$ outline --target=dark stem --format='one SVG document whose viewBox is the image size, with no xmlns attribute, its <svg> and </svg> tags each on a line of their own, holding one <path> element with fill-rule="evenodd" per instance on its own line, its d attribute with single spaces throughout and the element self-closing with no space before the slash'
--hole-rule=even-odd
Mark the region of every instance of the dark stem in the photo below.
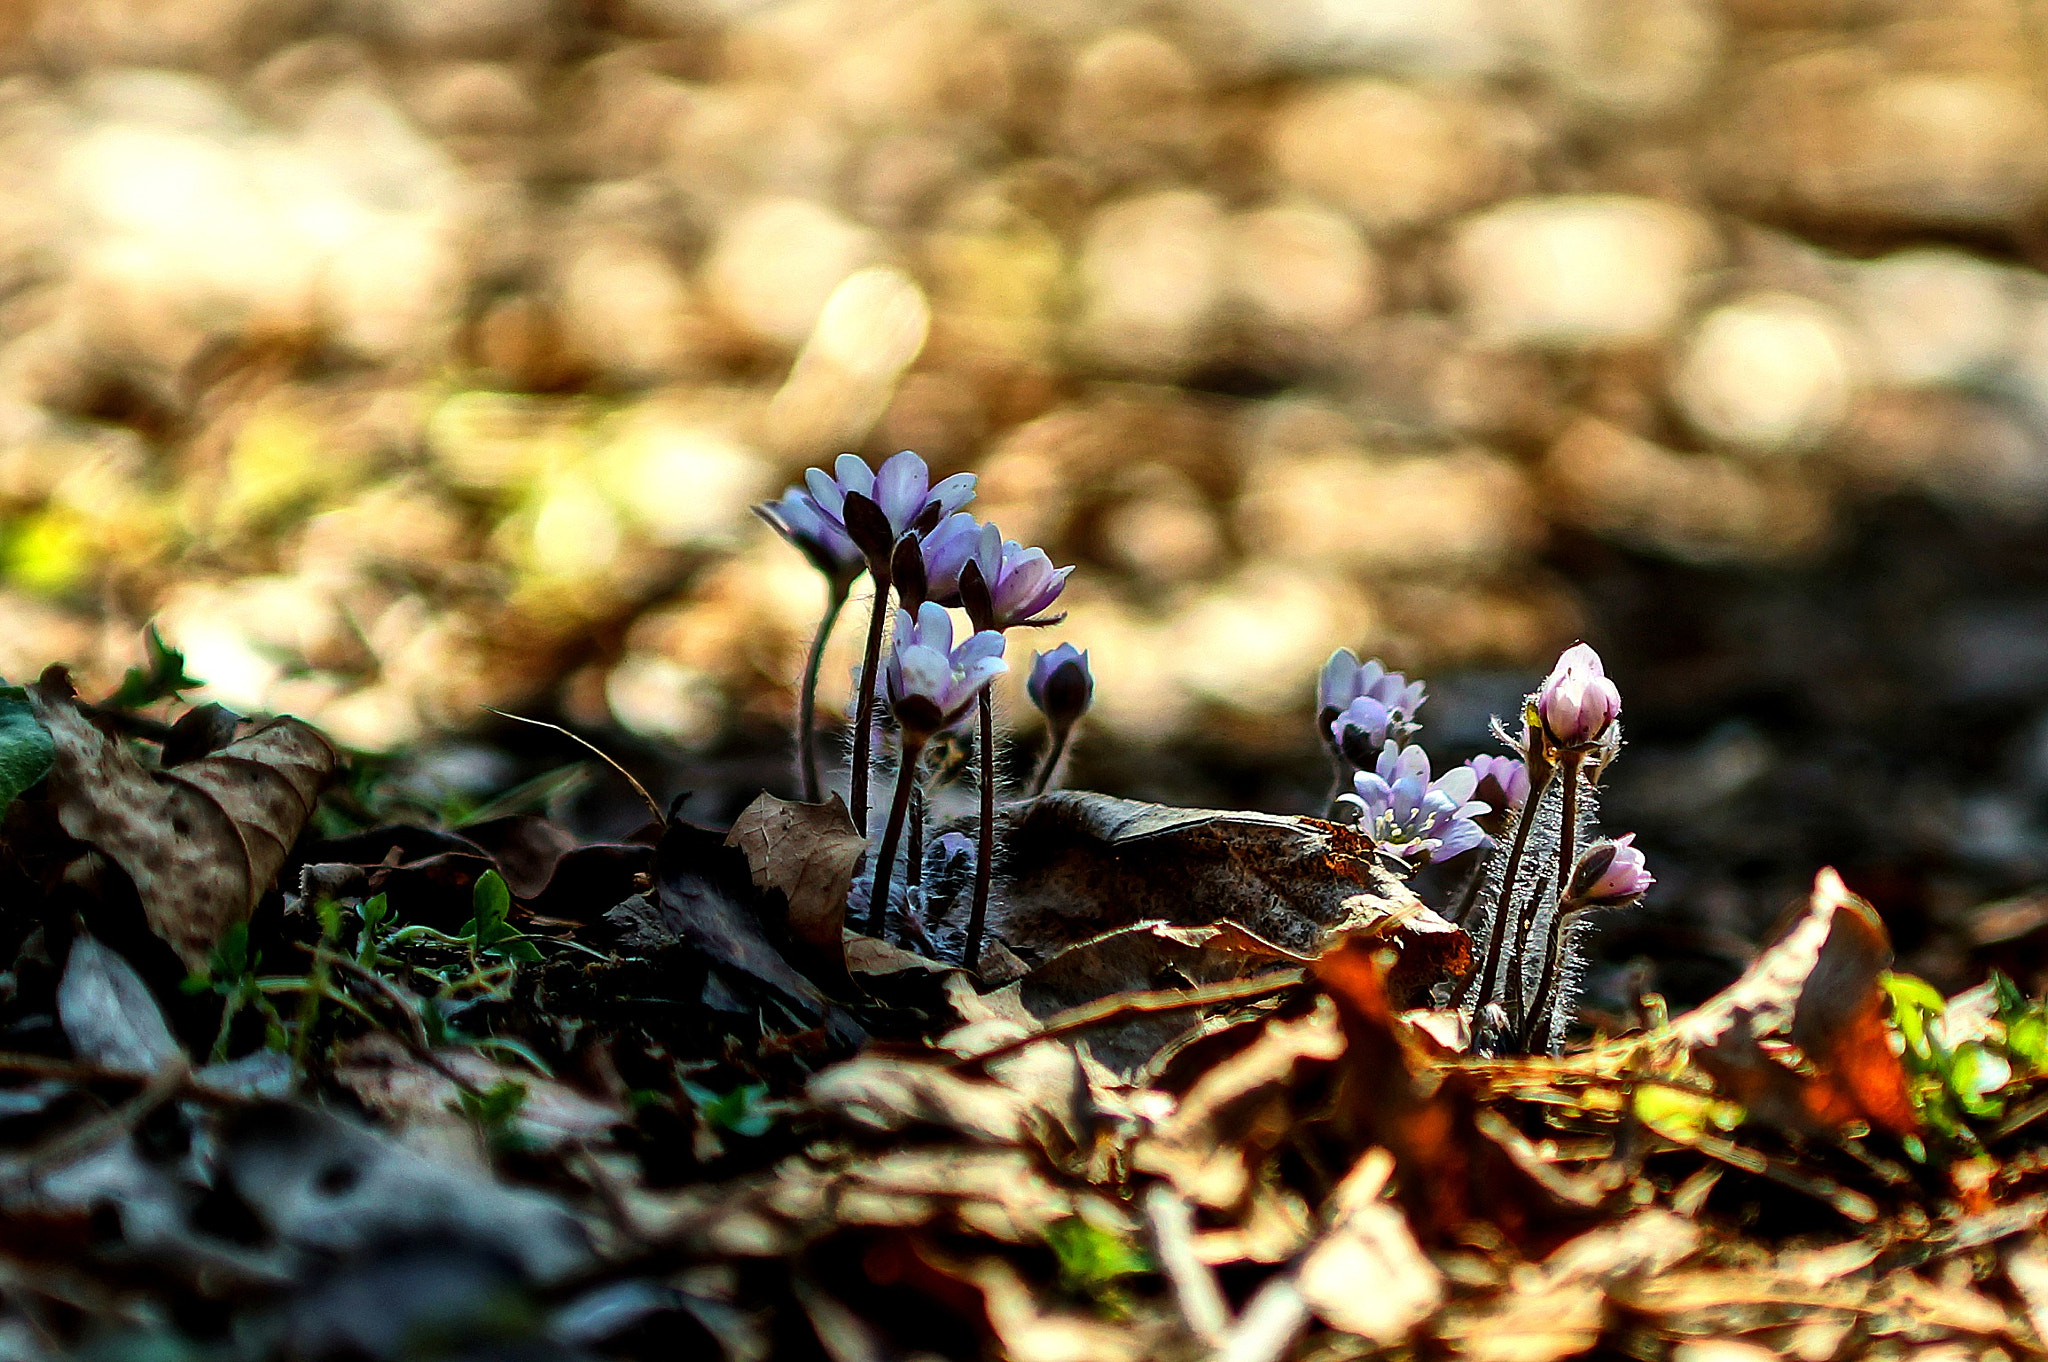
<svg viewBox="0 0 2048 1362">
<path fill-rule="evenodd" d="M 815 707 L 817 683 L 828 638 L 847 599 L 850 584 L 834 580 L 828 585 L 828 602 L 819 623 L 807 661 L 801 686 L 798 725 L 799 766 L 803 801 L 817 803 L 822 795 L 815 726 Z"/>
<path fill-rule="evenodd" d="M 1540 979 L 1534 1006 L 1523 1029 L 1522 1048 L 1525 1053 L 1534 1053 L 1532 1046 L 1540 1041 L 1547 1051 L 1554 1026 L 1552 1016 L 1556 1003 L 1555 993 L 1561 982 L 1562 973 L 1561 956 L 1564 929 L 1568 919 L 1574 919 L 1579 915 L 1568 902 L 1561 900 L 1551 922 L 1547 940 L 1544 970 Z"/>
<path fill-rule="evenodd" d="M 1539 983 L 1534 1006 L 1524 1021 L 1521 1034 L 1522 1048 L 1526 1052 L 1538 1028 L 1549 1029 L 1548 1008 L 1551 992 L 1560 974 L 1557 956 L 1562 942 L 1562 930 L 1567 910 L 1566 894 L 1575 860 L 1577 781 L 1580 759 L 1578 753 L 1565 753 L 1560 764 L 1563 788 L 1557 881 L 1558 898 L 1547 936 L 1543 974 Z"/>
<path fill-rule="evenodd" d="M 1472 908 L 1483 886 L 1491 865 L 1492 855 L 1486 855 L 1478 859 L 1448 919 L 1455 924 L 1461 924 Z"/>
<path fill-rule="evenodd" d="M 1510 1030 L 1520 1046 L 1525 1027 L 1526 989 L 1526 944 L 1533 928 L 1536 913 L 1549 889 L 1549 874 L 1540 875 L 1519 916 L 1514 939 L 1517 944 L 1508 968 L 1506 996 L 1511 1005 L 1507 1008 Z"/>
<path fill-rule="evenodd" d="M 868 936 L 881 937 L 885 934 L 887 904 L 893 881 L 896 856 L 913 793 L 918 784 L 917 767 L 923 744 L 913 740 L 906 734 L 891 807 L 875 866 L 865 931 Z"/>
<path fill-rule="evenodd" d="M 1346 793 L 1351 792 L 1351 768 L 1347 759 L 1336 749 L 1332 748 L 1333 783 L 1330 794 L 1326 802 L 1326 815 L 1334 819 L 1337 809 L 1337 800 Z"/>
<path fill-rule="evenodd" d="M 1029 789 L 1029 796 L 1035 797 L 1044 793 L 1048 787 L 1065 750 L 1073 725 L 1069 724 L 1052 729 L 1048 749 Z"/>
<path fill-rule="evenodd" d="M 851 785 L 852 818 L 857 829 L 866 837 L 868 825 L 871 746 L 881 644 L 889 591 L 886 582 L 876 579 L 875 595 L 860 680 L 860 693 L 857 706 Z"/>
<path fill-rule="evenodd" d="M 1507 939 L 1506 920 L 1514 911 L 1514 894 L 1530 831 L 1550 784 L 1548 780 L 1542 790 L 1533 792 L 1518 813 L 1516 830 L 1504 871 L 1502 889 L 1488 926 L 1487 960 L 1480 990 L 1474 1002 L 1475 1012 L 1490 1000 L 1499 969 L 1501 954 Z"/>
<path fill-rule="evenodd" d="M 979 953 L 992 882 L 993 863 L 995 790 L 993 705 L 990 691 L 985 687 L 979 697 L 981 814 L 973 894 L 966 932 L 963 965 L 972 973 L 978 974 Z"/>
</svg>

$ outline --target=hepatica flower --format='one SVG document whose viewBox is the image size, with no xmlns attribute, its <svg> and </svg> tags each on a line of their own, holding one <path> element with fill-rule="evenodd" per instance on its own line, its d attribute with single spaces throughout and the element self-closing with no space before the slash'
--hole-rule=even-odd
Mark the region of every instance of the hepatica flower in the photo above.
<svg viewBox="0 0 2048 1362">
<path fill-rule="evenodd" d="M 824 513 L 806 490 L 791 486 L 778 500 L 755 506 L 755 512 L 837 587 L 847 587 L 865 566 L 865 556 L 846 533 L 843 524 Z"/>
<path fill-rule="evenodd" d="M 1655 881 L 1646 869 L 1646 857 L 1633 846 L 1634 833 L 1609 841 L 1596 842 L 1579 857 L 1571 878 L 1567 899 L 1583 906 L 1613 907 L 1629 903 L 1640 897 Z"/>
<path fill-rule="evenodd" d="M 945 517 L 920 543 L 927 598 L 949 607 L 961 604 L 960 576 L 963 569 L 974 557 L 982 536 L 982 526 L 967 512 L 955 512 Z"/>
<path fill-rule="evenodd" d="M 1566 650 L 1537 692 L 1534 706 L 1545 735 L 1558 747 L 1567 751 L 1582 751 L 1596 744 L 1618 717 L 1622 705 L 1617 687 L 1606 678 L 1600 656 L 1589 646 L 1581 642 Z"/>
<path fill-rule="evenodd" d="M 979 629 L 1005 630 L 1011 627 L 1052 625 L 1065 617 L 1041 614 L 1058 598 L 1073 567 L 1055 568 L 1044 550 L 1004 539 L 996 526 L 984 525 L 970 561 L 960 569 L 960 590 L 969 615 Z"/>
<path fill-rule="evenodd" d="M 1349 721 L 1355 743 L 1377 731 L 1379 736 L 1369 743 L 1370 753 L 1364 761 L 1352 756 L 1353 764 L 1370 769 L 1388 738 L 1400 739 L 1416 731 L 1414 716 L 1426 698 L 1424 682 L 1408 683 L 1402 674 L 1389 672 L 1376 658 L 1361 663 L 1350 649 L 1338 649 L 1327 661 L 1318 679 L 1319 725 L 1336 751 L 1345 752 L 1345 740 L 1336 727 L 1340 719 Z M 1371 701 L 1371 705 L 1357 707 L 1360 700 Z"/>
<path fill-rule="evenodd" d="M 1493 810 L 1501 812 L 1526 804 L 1533 785 L 1526 764 L 1518 758 L 1508 756 L 1482 755 L 1470 759 L 1466 764 L 1474 773 L 1477 779 L 1475 797 L 1489 804 Z"/>
<path fill-rule="evenodd" d="M 973 474 L 956 474 L 932 485 L 925 460 L 908 449 L 891 456 L 875 471 L 856 455 L 842 453 L 834 463 L 832 475 L 814 467 L 805 473 L 806 492 L 817 509 L 866 553 L 871 565 L 879 554 L 885 563 L 897 539 L 910 532 L 926 533 L 973 498 L 976 480 Z M 886 544 L 864 542 L 858 522 L 849 528 L 846 501 L 850 493 L 871 501 L 887 522 Z"/>
<path fill-rule="evenodd" d="M 1032 702 L 1055 728 L 1069 726 L 1085 714 L 1092 701 L 1093 681 L 1088 662 L 1088 654 L 1069 643 L 1061 643 L 1049 651 L 1035 654 L 1026 689 Z"/>
<path fill-rule="evenodd" d="M 982 630 L 954 648 L 952 621 L 944 608 L 929 600 L 921 605 L 915 619 L 907 611 L 897 611 L 897 626 L 886 668 L 886 687 L 891 710 L 903 729 L 907 741 L 918 745 L 966 716 L 983 689 L 996 676 L 1007 670 L 1002 633 Z"/>
<path fill-rule="evenodd" d="M 1429 758 L 1420 746 L 1400 747 L 1390 742 L 1381 752 L 1374 770 L 1359 772 L 1354 778 L 1355 800 L 1363 807 L 1358 829 L 1386 851 L 1416 863 L 1446 859 L 1491 841 L 1474 819 L 1489 812 L 1489 806 L 1472 798 L 1479 778 L 1470 766 L 1459 766 L 1432 780 Z"/>
</svg>

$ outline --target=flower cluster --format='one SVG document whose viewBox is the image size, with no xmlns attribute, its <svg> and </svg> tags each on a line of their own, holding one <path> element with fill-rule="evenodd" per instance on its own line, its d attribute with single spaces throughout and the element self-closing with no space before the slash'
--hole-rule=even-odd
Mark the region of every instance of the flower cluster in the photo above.
<svg viewBox="0 0 2048 1362">
<path fill-rule="evenodd" d="M 807 666 L 799 706 L 798 743 L 805 798 L 815 801 L 821 795 L 813 717 L 819 660 L 838 610 L 863 568 L 876 586 L 864 660 L 858 671 L 850 803 L 855 825 L 865 830 L 877 700 L 885 700 L 901 746 L 893 800 L 874 864 L 866 929 L 880 932 L 905 819 L 921 816 L 922 751 L 935 736 L 980 711 L 981 828 L 974 899 L 966 932 L 966 960 L 975 962 L 988 895 L 994 821 L 994 735 L 989 683 L 1004 670 L 1005 630 L 1059 622 L 1046 613 L 1063 592 L 1071 567 L 1055 567 L 1043 549 L 1021 545 L 962 509 L 976 494 L 973 474 L 958 474 L 933 483 L 924 460 L 904 450 L 873 470 L 855 454 L 840 455 L 830 473 L 818 468 L 757 512 L 826 577 L 831 594 Z M 1034 793 L 1052 776 L 1071 730 L 1093 696 L 1086 654 L 1055 652 L 1043 675 L 1035 666 L 1030 692 L 1047 719 L 1051 742 Z M 964 608 L 976 632 L 956 647 L 949 607 Z M 882 643 L 892 590 L 897 601 L 895 633 L 884 664 Z M 922 844 L 921 822 L 914 823 L 911 847 Z"/>
<path fill-rule="evenodd" d="M 1335 753 L 1358 768 L 1371 769 L 1388 740 L 1401 741 L 1418 730 L 1415 715 L 1426 698 L 1424 682 L 1409 683 L 1401 673 L 1391 673 L 1375 658 L 1361 663 L 1349 649 L 1339 649 L 1331 655 L 1321 672 L 1318 685 L 1319 723 Z"/>
<path fill-rule="evenodd" d="M 1489 805 L 1473 798 L 1479 777 L 1470 766 L 1458 766 L 1433 779 L 1428 754 L 1418 746 L 1400 747 L 1390 744 L 1381 750 L 1375 769 L 1354 776 L 1354 794 L 1344 802 L 1357 804 L 1359 829 L 1384 851 L 1415 864 L 1448 858 L 1492 843 L 1475 819 L 1489 812 Z"/>
</svg>

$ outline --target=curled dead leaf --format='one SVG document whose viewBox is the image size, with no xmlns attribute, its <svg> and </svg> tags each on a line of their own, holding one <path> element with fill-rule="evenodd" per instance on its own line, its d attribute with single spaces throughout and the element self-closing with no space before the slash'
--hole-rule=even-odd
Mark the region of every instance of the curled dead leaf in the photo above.
<svg viewBox="0 0 2048 1362">
<path fill-rule="evenodd" d="M 100 730 L 78 705 L 67 673 L 53 666 L 29 692 L 30 704 L 56 746 L 51 781 L 64 831 L 108 855 L 133 881 L 151 929 L 193 970 L 205 967 L 209 951 L 228 927 L 246 919 L 283 866 L 339 758 L 320 733 L 291 716 L 270 720 L 209 754 L 168 770 L 148 768 L 129 747 Z"/>
<path fill-rule="evenodd" d="M 791 802 L 763 793 L 740 814 L 725 842 L 745 855 L 755 888 L 767 896 L 771 913 L 779 897 L 781 910 L 780 928 L 793 962 L 813 978 L 829 983 L 847 979 L 844 933 L 847 897 L 866 844 L 837 794 L 821 805 Z"/>
</svg>

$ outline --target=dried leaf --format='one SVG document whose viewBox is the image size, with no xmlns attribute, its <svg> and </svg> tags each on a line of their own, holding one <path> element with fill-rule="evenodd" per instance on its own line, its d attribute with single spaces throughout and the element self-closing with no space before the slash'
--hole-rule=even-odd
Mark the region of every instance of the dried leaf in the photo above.
<svg viewBox="0 0 2048 1362">
<path fill-rule="evenodd" d="M 996 931 L 1011 947 L 1038 957 L 1147 919 L 1192 926 L 1232 919 L 1266 940 L 1298 953 L 1316 954 L 1333 928 L 1376 934 L 1402 958 L 1393 985 L 1404 995 L 1463 966 L 1470 953 L 1469 937 L 1422 905 L 1382 864 L 1368 841 L 1351 829 L 1317 819 L 1170 807 L 1079 791 L 1057 791 L 1013 807 L 1001 829 L 1003 880 Z"/>
<path fill-rule="evenodd" d="M 187 1059 L 147 984 L 130 963 L 89 935 L 81 933 L 74 940 L 57 993 L 59 1019 L 74 1053 L 81 1059 L 120 1073 L 152 1074 L 165 1065 Z"/>
<path fill-rule="evenodd" d="M 200 969 L 225 928 L 248 918 L 257 900 L 272 884 L 337 762 L 335 751 L 314 729 L 291 717 L 274 719 L 207 756 L 168 770 L 149 770 L 127 746 L 95 727 L 76 703 L 67 674 L 54 667 L 28 692 L 30 703 L 56 745 L 52 782 L 64 831 L 104 852 L 133 880 L 152 930 L 172 946 L 191 969 Z"/>
<path fill-rule="evenodd" d="M 1882 1130 L 1903 1136 L 1918 1129 L 1902 1065 L 1890 1047 L 1880 975 L 1891 963 L 1891 947 L 1882 922 L 1870 905 L 1850 892 L 1834 870 L 1821 870 L 1805 908 L 1734 984 L 1672 1024 L 1673 1032 L 1731 1096 L 1764 1121 L 1804 1133 L 1833 1134 L 1849 1121 L 1861 1119 Z M 1763 1042 L 1788 1038 L 1807 1060 L 1806 1071 L 1792 1070 Z"/>
<path fill-rule="evenodd" d="M 780 924 L 794 962 L 813 978 L 833 984 L 847 977 L 844 937 L 847 897 L 866 844 L 837 794 L 821 805 L 785 801 L 764 792 L 739 815 L 726 841 L 745 855 L 756 888 L 766 894 L 779 896 L 784 907 Z"/>
<path fill-rule="evenodd" d="M 1400 1211 L 1380 1196 L 1393 1172 L 1393 1159 L 1384 1149 L 1373 1149 L 1360 1159 L 1329 1197 L 1330 1227 L 1304 1256 L 1296 1272 L 1296 1288 L 1313 1312 L 1333 1327 L 1364 1337 L 1383 1347 L 1399 1343 L 1440 1306 L 1445 1296 L 1442 1275 L 1422 1252 Z"/>
</svg>

